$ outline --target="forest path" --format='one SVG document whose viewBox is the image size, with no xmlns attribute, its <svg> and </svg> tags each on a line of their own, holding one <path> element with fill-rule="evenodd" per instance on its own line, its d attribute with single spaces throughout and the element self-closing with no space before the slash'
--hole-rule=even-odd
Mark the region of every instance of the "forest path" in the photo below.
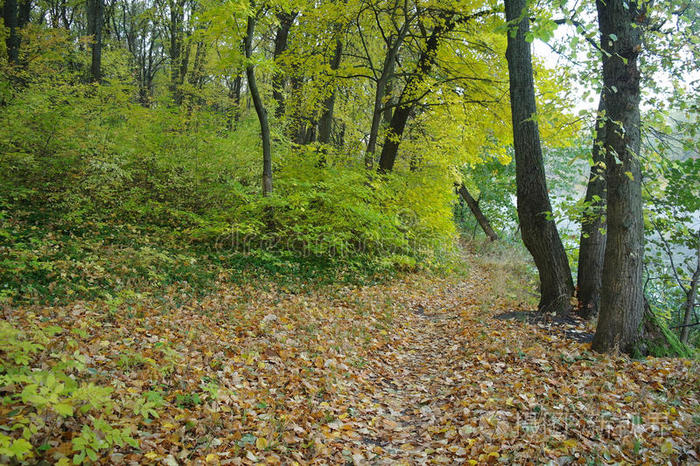
<svg viewBox="0 0 700 466">
<path fill-rule="evenodd" d="M 386 346 L 383 351 L 378 351 L 367 364 L 363 375 L 364 383 L 356 385 L 351 397 L 355 398 L 362 407 L 356 416 L 366 422 L 356 430 L 361 436 L 351 457 L 354 464 L 397 464 L 450 463 L 467 461 L 468 449 L 450 440 L 458 434 L 453 424 L 454 414 L 455 392 L 478 385 L 479 372 L 465 379 L 463 375 L 465 348 L 459 343 L 465 333 L 465 304 L 473 303 L 480 291 L 478 284 L 482 279 L 472 275 L 470 280 L 452 284 L 436 291 L 435 295 L 411 304 L 395 317 L 401 322 L 395 322 L 401 333 L 395 344 Z"/>
<path fill-rule="evenodd" d="M 450 354 L 460 349 L 454 344 L 455 332 L 459 329 L 458 316 L 453 312 L 437 312 L 426 313 L 421 307 L 406 316 L 409 325 L 406 331 L 406 337 L 399 345 L 372 362 L 369 369 L 371 385 L 365 387 L 372 403 L 370 408 L 363 414 L 371 417 L 367 433 L 362 440 L 376 456 L 371 459 L 374 464 L 394 464 L 398 457 L 413 463 L 427 461 L 434 449 L 447 445 L 447 441 L 439 440 L 437 445 L 432 445 L 432 434 L 440 430 L 438 426 L 441 415 L 441 396 L 450 391 L 454 382 L 451 376 Z M 390 458 L 382 458 L 385 452 Z"/>
</svg>

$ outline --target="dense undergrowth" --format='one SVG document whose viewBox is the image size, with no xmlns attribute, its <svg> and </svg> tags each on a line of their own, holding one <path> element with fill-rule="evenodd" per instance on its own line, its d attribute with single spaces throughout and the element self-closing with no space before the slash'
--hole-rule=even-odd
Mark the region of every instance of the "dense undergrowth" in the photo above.
<svg viewBox="0 0 700 466">
<path fill-rule="evenodd" d="M 7 90 L 1 110 L 4 124 L 0 130 L 0 246 L 0 299 L 11 302 L 58 301 L 80 298 L 120 298 L 127 294 L 174 285 L 204 291 L 222 273 L 235 281 L 250 273 L 302 281 L 371 279 L 397 269 L 450 267 L 455 231 L 450 212 L 454 198 L 444 170 L 427 168 L 420 176 L 408 173 L 383 177 L 367 177 L 360 154 L 324 152 L 325 166 L 319 165 L 319 147 L 299 149 L 279 138 L 275 145 L 275 191 L 271 197 L 260 196 L 257 125 L 252 119 L 243 118 L 234 132 L 226 129 L 227 114 L 188 108 L 145 108 L 132 102 L 133 89 L 116 85 L 89 86 L 70 79 L 36 78 L 18 91 Z"/>
</svg>

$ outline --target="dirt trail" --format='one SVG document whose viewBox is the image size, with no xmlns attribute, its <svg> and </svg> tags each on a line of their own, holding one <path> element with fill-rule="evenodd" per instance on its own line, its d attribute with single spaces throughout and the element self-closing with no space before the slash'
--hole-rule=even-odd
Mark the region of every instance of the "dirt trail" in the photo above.
<svg viewBox="0 0 700 466">
<path fill-rule="evenodd" d="M 442 295 L 430 301 L 415 304 L 400 316 L 402 333 L 394 346 L 390 346 L 369 363 L 366 370 L 366 381 L 354 395 L 364 402 L 364 407 L 357 416 L 367 420 L 366 425 L 357 430 L 361 437 L 356 447 L 363 453 L 352 456 L 355 464 L 419 464 L 429 462 L 450 463 L 455 461 L 440 452 L 458 453 L 466 457 L 466 449 L 457 447 L 448 451 L 450 441 L 444 437 L 447 415 L 442 406 L 455 388 L 454 369 L 455 357 L 460 348 L 456 342 L 462 329 L 458 308 L 445 306 L 456 299 L 462 302 L 468 301 L 474 287 L 472 283 L 465 282 L 442 290 Z M 465 380 L 460 379 L 459 386 L 465 388 Z"/>
<path fill-rule="evenodd" d="M 430 428 L 436 425 L 440 417 L 439 397 L 450 385 L 449 367 L 446 363 L 453 332 L 457 327 L 449 324 L 458 316 L 444 313 L 428 314 L 421 312 L 409 316 L 411 335 L 399 346 L 372 365 L 372 400 L 375 406 L 373 427 L 363 439 L 364 443 L 370 446 L 379 446 L 383 451 L 369 448 L 376 455 L 371 461 L 376 464 L 394 464 L 398 457 L 413 462 L 427 461 L 432 448 L 425 446 L 432 443 Z M 382 459 L 384 451 L 392 457 Z"/>
</svg>

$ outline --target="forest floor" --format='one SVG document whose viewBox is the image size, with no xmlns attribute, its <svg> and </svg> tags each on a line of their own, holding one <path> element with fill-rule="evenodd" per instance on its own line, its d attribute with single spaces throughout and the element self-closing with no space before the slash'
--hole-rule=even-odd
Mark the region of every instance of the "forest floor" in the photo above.
<svg viewBox="0 0 700 466">
<path fill-rule="evenodd" d="M 103 415 L 108 422 L 130 429 L 140 448 L 124 447 L 99 452 L 103 464 L 367 464 L 608 463 L 693 463 L 699 461 L 700 423 L 700 389 L 697 360 L 651 358 L 640 360 L 591 353 L 585 325 L 533 324 L 500 315 L 516 316 L 532 307 L 531 285 L 501 267 L 473 265 L 467 276 L 441 278 L 418 274 L 373 286 L 327 286 L 300 293 L 270 284 L 264 287 L 222 285 L 219 291 L 199 300 L 173 294 L 166 299 L 148 298 L 116 307 L 85 302 L 59 307 L 27 307 L 5 310 L 5 318 L 18 327 L 58 325 L 62 329 L 33 364 L 44 368 L 56 354 L 80 354 L 88 368 L 74 377 L 113 387 L 114 410 Z M 88 418 L 78 415 L 54 418 L 41 439 L 43 459 L 50 462 L 71 454 L 71 440 Z M 11 420 L 19 412 L 11 405 L 0 405 L 0 419 Z"/>
</svg>

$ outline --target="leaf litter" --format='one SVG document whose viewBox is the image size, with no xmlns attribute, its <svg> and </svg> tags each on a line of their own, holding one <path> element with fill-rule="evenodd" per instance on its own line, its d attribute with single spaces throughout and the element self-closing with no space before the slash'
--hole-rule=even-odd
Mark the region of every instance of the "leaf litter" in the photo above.
<svg viewBox="0 0 700 466">
<path fill-rule="evenodd" d="M 697 361 L 664 358 L 640 360 L 591 353 L 590 346 L 544 326 L 495 318 L 505 312 L 525 312 L 527 305 L 494 293 L 488 284 L 494 278 L 487 268 L 475 268 L 467 278 L 438 278 L 418 274 L 372 286 L 327 286 L 299 294 L 273 284 L 261 289 L 250 286 L 221 284 L 217 293 L 195 300 L 173 289 L 168 299 L 143 298 L 113 309 L 104 304 L 81 302 L 62 307 L 25 307 L 6 311 L 6 318 L 19 327 L 58 325 L 64 329 L 47 347 L 46 355 L 38 364 L 51 364 L 48 354 L 71 350 L 84 356 L 89 369 L 78 376 L 114 388 L 115 409 L 105 417 L 131 429 L 140 446 L 105 451 L 97 462 L 105 464 L 471 464 L 697 463 L 700 434 Z M 46 459 L 53 462 L 67 454 L 65 444 L 80 431 L 79 413 L 73 419 L 44 434 Z M 150 412 L 133 408 L 135 399 L 154 400 Z M 0 420 L 15 407 L 1 406 Z M 570 323 L 568 332 L 586 332 Z"/>
</svg>

